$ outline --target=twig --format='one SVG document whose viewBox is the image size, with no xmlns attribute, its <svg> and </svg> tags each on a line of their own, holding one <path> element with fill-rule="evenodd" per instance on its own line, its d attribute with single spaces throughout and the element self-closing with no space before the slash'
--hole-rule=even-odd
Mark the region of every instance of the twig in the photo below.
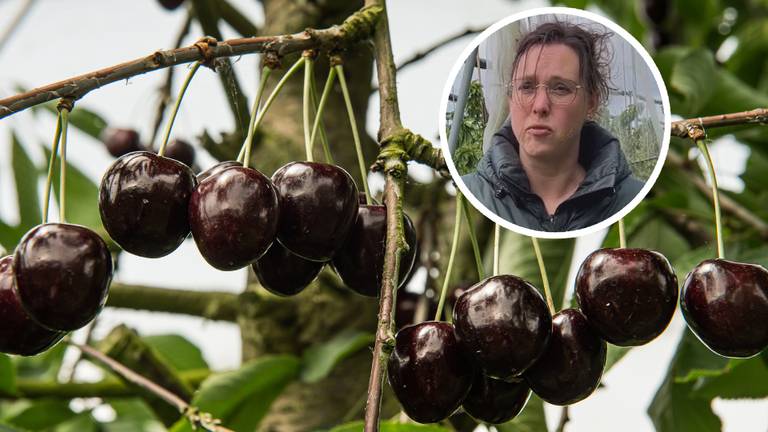
<svg viewBox="0 0 768 432">
<path fill-rule="evenodd" d="M 689 125 L 695 125 L 706 129 L 725 126 L 753 124 L 764 124 L 768 123 L 768 108 L 758 108 L 753 110 L 735 113 L 722 114 L 718 115 L 688 119 L 673 122 L 671 126 L 671 135 L 682 138 L 689 138 Z"/>
<path fill-rule="evenodd" d="M 17 13 L 5 27 L 5 31 L 0 35 L 0 50 L 10 38 L 15 30 L 16 30 L 23 20 L 28 14 L 32 7 L 35 2 L 34 0 L 26 0 Z"/>
<path fill-rule="evenodd" d="M 228 321 L 232 322 L 236 321 L 242 299 L 237 294 L 215 291 L 195 291 L 126 284 L 117 282 L 112 282 L 110 289 L 107 306 L 112 307 L 159 312 L 165 312 L 197 316 L 212 320 Z"/>
<path fill-rule="evenodd" d="M 569 414 L 569 405 L 568 407 L 567 405 L 562 407 L 561 414 L 556 431 L 557 432 L 564 432 L 566 424 L 568 423 L 570 419 Z"/>
<path fill-rule="evenodd" d="M 435 43 L 431 46 L 415 54 L 398 65 L 397 70 L 398 72 L 407 67 L 417 62 L 431 54 L 435 51 L 452 42 L 467 36 L 479 33 L 491 25 L 483 26 L 475 28 L 468 28 L 462 31 L 449 36 Z"/>
<path fill-rule="evenodd" d="M 338 50 L 356 43 L 369 37 L 377 21 L 382 14 L 383 8 L 374 6 L 363 8 L 349 17 L 340 25 L 318 30 L 309 29 L 297 34 L 233 39 L 212 44 L 196 44 L 178 49 L 159 51 L 147 56 L 60 81 L 0 100 L 0 119 L 33 106 L 63 97 L 78 99 L 93 90 L 111 83 L 156 70 L 200 60 L 205 61 L 221 57 L 228 57 L 269 51 L 279 56 L 312 48 L 330 51 Z"/>
</svg>

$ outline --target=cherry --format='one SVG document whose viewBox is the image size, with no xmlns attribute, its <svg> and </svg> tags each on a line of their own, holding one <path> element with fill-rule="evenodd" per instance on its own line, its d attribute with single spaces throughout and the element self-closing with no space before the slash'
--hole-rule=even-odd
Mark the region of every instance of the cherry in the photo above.
<svg viewBox="0 0 768 432">
<path fill-rule="evenodd" d="M 488 278 L 476 284 L 459 297 L 453 312 L 453 320 L 459 340 L 465 348 L 475 359 L 486 374 L 494 378 L 507 379 L 521 374 L 543 353 L 552 330 L 552 318 L 543 297 L 531 284 L 520 278 L 510 275 L 501 275 Z"/>
<path fill-rule="evenodd" d="M 353 179 L 345 170 L 337 166 L 314 162 L 292 162 L 277 170 L 272 178 L 280 198 L 280 218 L 277 238 L 284 246 L 294 253 L 309 260 L 325 262 L 330 260 L 341 247 L 357 216 L 358 210 L 358 191 Z"/>
<path fill-rule="evenodd" d="M 586 317 L 578 309 L 565 309 L 554 315 L 552 335 L 544 353 L 523 375 L 533 392 L 547 402 L 557 405 L 570 405 L 586 398 L 598 387 L 605 364 L 607 348 L 606 343 L 590 325 Z"/>
<path fill-rule="evenodd" d="M 508 382 L 489 377 L 479 371 L 475 375 L 470 391 L 463 403 L 464 410 L 475 419 L 488 423 L 495 424 L 505 423 L 519 414 L 529 399 L 531 391 L 527 383 L 522 379 L 513 379 Z"/>
<path fill-rule="evenodd" d="M 164 156 L 178 161 L 190 167 L 194 164 L 196 153 L 194 147 L 185 140 L 175 139 L 167 143 L 164 153 Z"/>
<path fill-rule="evenodd" d="M 445 322 L 429 321 L 403 328 L 395 335 L 395 346 L 388 362 L 388 375 L 389 383 L 407 415 L 412 419 L 421 423 L 430 423 L 439 421 L 448 417 L 461 405 L 470 388 L 474 371 L 471 360 L 467 357 L 457 341 L 453 325 Z"/>
<path fill-rule="evenodd" d="M 224 161 L 216 164 L 204 171 L 203 171 L 197 175 L 197 179 L 198 183 L 200 183 L 209 177 L 217 173 L 230 168 L 235 167 L 242 166 L 242 163 L 235 161 Z"/>
<path fill-rule="evenodd" d="M 294 254 L 277 242 L 274 242 L 264 255 L 252 264 L 253 269 L 261 285 L 270 292 L 277 295 L 288 296 L 298 294 L 313 281 L 324 267 L 325 263 L 306 260 Z"/>
<path fill-rule="evenodd" d="M 607 342 L 621 346 L 635 346 L 647 343 L 663 332 L 671 320 L 677 304 L 678 290 L 677 279 L 671 266 L 665 257 L 657 252 L 640 249 L 601 249 L 590 254 L 581 265 L 576 280 L 576 296 L 582 312 L 588 319 L 590 323 Z"/>
<path fill-rule="evenodd" d="M 144 150 L 143 146 L 141 145 L 138 132 L 132 129 L 108 128 L 101 133 L 101 139 L 109 153 L 115 157 L 120 157 L 129 153 Z"/>
<path fill-rule="evenodd" d="M 15 278 L 12 266 L 13 256 L 7 256 L 0 259 L 0 314 L 4 323 L 0 327 L 0 352 L 11 354 L 29 356 L 43 352 L 61 340 L 66 333 L 47 329 L 34 322 L 23 308 L 17 294 Z"/>
<path fill-rule="evenodd" d="M 380 292 L 384 261 L 386 230 L 386 208 L 382 205 L 359 205 L 357 218 L 340 250 L 336 252 L 332 261 L 333 266 L 345 284 L 354 291 L 360 294 L 371 297 L 377 297 Z M 409 217 L 404 214 L 404 233 L 409 249 L 402 255 L 399 266 L 398 287 L 402 286 L 407 281 L 415 261 L 417 245 L 415 229 Z"/>
<path fill-rule="evenodd" d="M 200 252 L 209 264 L 220 270 L 234 270 L 247 266 L 262 256 L 274 241 L 278 223 L 279 207 L 278 197 L 272 182 L 257 170 L 243 167 L 233 167 L 218 172 L 200 183 L 194 191 L 189 201 L 189 224 L 195 241 Z"/>
<path fill-rule="evenodd" d="M 190 231 L 187 215 L 188 202 L 197 182 L 190 168 L 180 162 L 145 151 L 131 153 L 120 158 L 106 171 L 101 183 L 99 197 L 99 208 L 103 224 L 110 236 L 125 250 L 136 255 L 153 258 L 165 256 L 175 250 L 184 240 Z"/>
<path fill-rule="evenodd" d="M 158 0 L 161 6 L 168 10 L 174 10 L 180 6 L 184 3 L 184 0 Z"/>
<path fill-rule="evenodd" d="M 768 271 L 762 266 L 719 259 L 710 259 L 702 262 L 688 274 L 683 284 L 680 304 L 684 317 L 690 328 L 707 347 L 721 356 L 741 358 L 747 358 L 757 354 L 768 346 Z"/>
<path fill-rule="evenodd" d="M 102 309 L 106 301 L 113 270 L 112 260 L 106 244 L 96 233 L 83 226 L 58 223 L 49 223 L 33 228 L 23 237 L 17 247 L 13 260 L 13 270 L 15 274 L 18 294 L 22 305 L 33 320 L 50 330 L 71 331 L 81 328 L 93 319 Z"/>
</svg>

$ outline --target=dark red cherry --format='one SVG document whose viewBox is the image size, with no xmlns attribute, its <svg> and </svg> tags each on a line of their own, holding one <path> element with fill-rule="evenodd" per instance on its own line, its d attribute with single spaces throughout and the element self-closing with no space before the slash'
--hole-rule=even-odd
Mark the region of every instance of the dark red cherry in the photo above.
<svg viewBox="0 0 768 432">
<path fill-rule="evenodd" d="M 464 347 L 474 358 L 487 375 L 495 378 L 506 379 L 519 375 L 529 367 L 544 351 L 552 329 L 552 318 L 545 301 L 541 294 L 530 284 L 523 279 L 510 275 L 501 275 L 488 278 L 473 286 L 458 298 L 453 313 L 453 320 L 458 337 Z"/>
<path fill-rule="evenodd" d="M 0 259 L 0 317 L 2 317 L 2 325 L 0 325 L 0 352 L 11 354 L 29 356 L 43 352 L 61 340 L 66 333 L 62 332 L 49 330 L 41 326 L 32 320 L 22 306 L 17 295 L 15 278 L 12 266 L 13 256 L 7 256 Z"/>
<path fill-rule="evenodd" d="M 112 259 L 106 244 L 96 233 L 83 226 L 57 223 L 50 223 L 35 227 L 22 238 L 14 254 L 13 265 L 19 298 L 28 315 L 39 324 L 51 330 L 64 331 L 71 331 L 81 328 L 98 315 L 106 301 L 113 270 Z"/>
<path fill-rule="evenodd" d="M 162 257 L 174 251 L 184 240 L 190 231 L 187 215 L 189 199 L 197 183 L 196 178 L 189 167 L 177 161 L 148 152 L 135 152 L 119 158 L 106 172 L 101 183 L 99 198 L 99 208 L 103 224 L 110 236 L 125 250 L 136 255 L 152 258 Z"/>
<path fill-rule="evenodd" d="M 158 0 L 161 6 L 168 10 L 174 10 L 180 6 L 184 3 L 184 0 Z"/>
<path fill-rule="evenodd" d="M 606 343 L 590 325 L 585 316 L 578 309 L 565 309 L 554 315 L 552 334 L 544 353 L 523 375 L 533 392 L 546 402 L 557 405 L 570 405 L 586 398 L 596 389 L 599 384 L 605 364 L 607 348 Z"/>
<path fill-rule="evenodd" d="M 178 161 L 190 167 L 194 164 L 196 153 L 194 147 L 186 141 L 181 139 L 173 139 L 167 145 L 164 154 L 164 156 Z"/>
<path fill-rule="evenodd" d="M 206 170 L 202 171 L 197 175 L 197 179 L 198 183 L 200 183 L 209 177 L 217 173 L 230 168 L 234 167 L 238 167 L 242 166 L 242 163 L 235 161 L 224 161 L 216 164 Z"/>
<path fill-rule="evenodd" d="M 257 170 L 243 167 L 234 167 L 219 172 L 209 177 L 198 185 L 189 202 L 189 222 L 194 239 L 200 252 L 209 264 L 220 270 L 235 270 L 251 264 L 265 253 L 275 239 L 279 216 L 279 206 L 278 197 L 272 182 Z"/>
<path fill-rule="evenodd" d="M 590 254 L 581 265 L 576 280 L 576 295 L 580 309 L 590 323 L 607 342 L 621 346 L 635 346 L 647 343 L 663 332 L 672 318 L 677 304 L 678 292 L 677 278 L 671 266 L 665 257 L 657 252 L 641 249 L 601 249 Z"/>
<path fill-rule="evenodd" d="M 747 358 L 755 355 L 768 347 L 768 278 L 768 271 L 762 266 L 719 259 L 704 260 L 688 274 L 683 284 L 681 296 L 681 308 L 686 321 L 691 329 L 706 346 L 719 355 L 728 357 Z"/>
<path fill-rule="evenodd" d="M 354 291 L 365 296 L 377 297 L 380 292 L 384 261 L 386 230 L 386 207 L 379 205 L 360 205 L 357 218 L 342 247 L 334 256 L 332 262 L 333 266 L 345 284 Z M 399 268 L 398 287 L 402 286 L 407 280 L 415 262 L 417 245 L 415 229 L 408 216 L 404 214 L 404 231 L 406 242 L 410 247 L 401 257 Z"/>
<path fill-rule="evenodd" d="M 289 251 L 278 242 L 274 242 L 264 255 L 251 265 L 261 285 L 271 293 L 282 296 L 289 296 L 297 294 L 305 288 L 315 279 L 322 269 L 325 263 L 307 260 L 296 255 Z"/>
<path fill-rule="evenodd" d="M 459 345 L 455 335 L 454 328 L 450 323 L 430 321 L 406 327 L 399 331 L 395 338 L 395 346 L 388 362 L 388 375 L 389 383 L 407 415 L 412 419 L 421 423 L 432 423 L 445 419 L 460 406 L 469 390 L 474 371 L 471 361 Z"/>
<path fill-rule="evenodd" d="M 132 129 L 108 128 L 101 133 L 101 139 L 109 153 L 115 157 L 120 157 L 132 152 L 144 150 L 140 140 L 138 132 Z"/>
<path fill-rule="evenodd" d="M 294 253 L 307 259 L 324 262 L 329 261 L 342 246 L 357 217 L 358 207 L 358 191 L 353 179 L 345 170 L 337 166 L 314 162 L 292 162 L 275 171 L 272 179 L 280 197 L 280 218 L 277 238 L 284 246 Z"/>
<path fill-rule="evenodd" d="M 463 403 L 464 410 L 475 419 L 488 423 L 495 424 L 504 423 L 511 420 L 521 412 L 529 398 L 531 391 L 527 383 L 522 379 L 515 378 L 508 381 L 499 380 L 487 376 L 478 370 L 475 375 L 470 391 Z"/>
</svg>

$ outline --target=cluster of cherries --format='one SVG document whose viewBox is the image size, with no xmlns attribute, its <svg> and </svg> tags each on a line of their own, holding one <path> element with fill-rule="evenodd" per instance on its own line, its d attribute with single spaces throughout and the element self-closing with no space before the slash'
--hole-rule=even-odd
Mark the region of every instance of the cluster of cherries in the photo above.
<svg viewBox="0 0 768 432">
<path fill-rule="evenodd" d="M 494 276 L 474 285 L 459 296 L 453 311 L 453 323 L 430 321 L 406 327 L 396 334 L 394 350 L 388 362 L 389 381 L 405 412 L 415 421 L 429 423 L 444 420 L 462 405 L 465 412 L 482 422 L 496 424 L 509 421 L 522 410 L 532 391 L 545 401 L 557 405 L 569 405 L 588 397 L 599 384 L 605 363 L 607 342 L 620 346 L 638 346 L 648 343 L 664 331 L 673 316 L 678 298 L 677 278 L 667 259 L 656 251 L 623 249 L 600 249 L 586 258 L 577 274 L 575 292 L 579 309 L 567 308 L 552 316 L 540 293 L 526 281 L 511 275 Z M 768 348 L 768 272 L 761 266 L 716 259 L 703 261 L 686 276 L 680 297 L 681 309 L 690 328 L 713 352 L 726 357 L 748 358 Z"/>
<path fill-rule="evenodd" d="M 133 151 L 119 157 L 103 177 L 100 189 L 99 205 L 102 221 L 108 233 L 125 250 L 136 255 L 153 258 L 165 256 L 177 248 L 191 232 L 200 253 L 209 264 L 218 269 L 227 271 L 252 266 L 262 285 L 272 293 L 285 296 L 297 294 L 312 282 L 329 261 L 347 286 L 359 294 L 374 297 L 378 295 L 383 267 L 383 255 L 386 226 L 386 211 L 383 205 L 365 205 L 353 180 L 345 170 L 335 165 L 313 162 L 291 162 L 277 170 L 270 179 L 258 171 L 235 161 L 222 162 L 195 176 L 189 166 L 148 151 Z M 404 216 L 405 238 L 411 248 L 401 261 L 399 280 L 404 284 L 415 262 L 416 237 L 412 221 Z"/>
</svg>

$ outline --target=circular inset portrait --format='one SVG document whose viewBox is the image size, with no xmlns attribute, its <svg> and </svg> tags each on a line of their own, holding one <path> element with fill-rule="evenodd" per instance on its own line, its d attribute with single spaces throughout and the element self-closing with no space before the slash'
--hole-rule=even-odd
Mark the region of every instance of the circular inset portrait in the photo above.
<svg viewBox="0 0 768 432">
<path fill-rule="evenodd" d="M 507 228 L 527 235 L 549 238 L 574 237 L 596 231 L 615 222 L 638 204 L 650 189 L 658 176 L 668 149 L 670 128 L 669 100 L 658 69 L 640 43 L 615 23 L 591 13 L 567 8 L 541 8 L 514 15 L 493 25 L 473 41 L 456 63 L 445 89 L 440 131 L 443 148 L 453 179 L 472 204 L 488 217 Z"/>
</svg>

